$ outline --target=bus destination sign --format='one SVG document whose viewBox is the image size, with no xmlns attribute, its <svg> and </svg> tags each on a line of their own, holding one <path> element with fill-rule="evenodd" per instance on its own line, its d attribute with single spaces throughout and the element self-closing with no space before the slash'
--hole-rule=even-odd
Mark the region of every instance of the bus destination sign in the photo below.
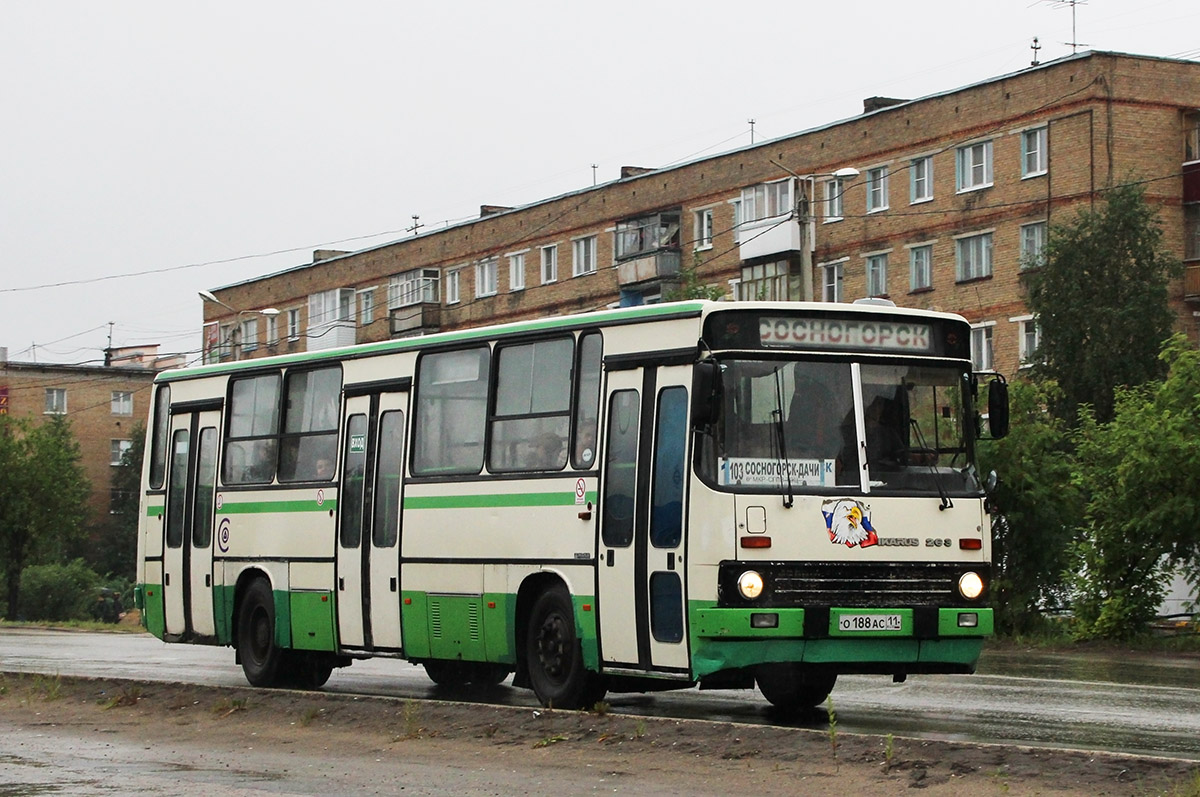
<svg viewBox="0 0 1200 797">
<path fill-rule="evenodd" d="M 820 349 L 870 349 L 900 352 L 927 352 L 931 350 L 933 337 L 930 325 L 892 319 L 856 318 L 771 317 L 763 316 L 759 322 L 760 342 L 764 347 L 780 347 L 789 346 Z"/>
</svg>

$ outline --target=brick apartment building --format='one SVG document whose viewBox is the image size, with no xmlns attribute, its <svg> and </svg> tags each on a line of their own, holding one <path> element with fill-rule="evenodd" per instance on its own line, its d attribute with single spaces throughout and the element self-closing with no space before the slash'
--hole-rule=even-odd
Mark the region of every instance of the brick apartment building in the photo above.
<svg viewBox="0 0 1200 797">
<path fill-rule="evenodd" d="M 159 369 L 183 363 L 156 357 L 157 346 L 110 349 L 109 366 L 87 366 L 8 361 L 6 348 L 0 347 L 0 414 L 32 418 L 35 423 L 54 415 L 66 415 L 79 443 L 82 467 L 91 485 L 89 504 L 89 522 L 96 526 L 104 523 L 109 515 L 112 471 L 131 442 L 134 427 L 140 423 L 144 426 L 149 407 L 151 382 Z"/>
<path fill-rule="evenodd" d="M 681 268 L 724 290 L 727 298 L 844 300 L 883 295 L 900 305 L 959 312 L 972 321 L 975 365 L 1012 374 L 1036 343 L 1038 331 L 1022 300 L 1020 272 L 1036 262 L 1048 228 L 1101 199 L 1104 187 L 1138 180 L 1159 212 L 1168 248 L 1188 263 L 1185 279 L 1170 289 L 1180 328 L 1196 341 L 1200 295 L 1200 63 L 1103 52 L 1087 52 L 916 100 L 868 99 L 862 115 L 711 157 L 663 169 L 625 168 L 620 179 L 516 208 L 483 206 L 477 219 L 357 252 L 317 251 L 312 263 L 216 289 L 217 303 L 205 303 L 205 354 L 207 361 L 318 349 L 407 335 L 661 300 L 679 283 Z"/>
</svg>

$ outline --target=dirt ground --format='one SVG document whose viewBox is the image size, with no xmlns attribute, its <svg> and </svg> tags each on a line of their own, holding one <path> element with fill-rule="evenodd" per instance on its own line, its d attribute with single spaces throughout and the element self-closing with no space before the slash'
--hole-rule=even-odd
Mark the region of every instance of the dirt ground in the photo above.
<svg viewBox="0 0 1200 797">
<path fill-rule="evenodd" d="M 115 758 L 137 757 L 161 766 L 167 774 L 159 794 L 572 794 L 617 793 L 701 795 L 756 794 L 898 794 L 921 788 L 929 795 L 1200 795 L 1200 763 L 1031 748 L 927 741 L 806 730 L 457 703 L 139 682 L 1 674 L 0 687 L 0 783 L 13 782 L 13 762 L 33 762 L 50 782 L 55 761 L 63 765 L 64 782 L 83 783 L 72 762 L 94 743 Z M 126 776 L 112 769 L 113 784 L 88 779 L 102 791 L 66 789 L 63 793 L 106 793 Z M 42 790 L 10 791 L 0 784 L 0 794 L 41 794 Z"/>
</svg>

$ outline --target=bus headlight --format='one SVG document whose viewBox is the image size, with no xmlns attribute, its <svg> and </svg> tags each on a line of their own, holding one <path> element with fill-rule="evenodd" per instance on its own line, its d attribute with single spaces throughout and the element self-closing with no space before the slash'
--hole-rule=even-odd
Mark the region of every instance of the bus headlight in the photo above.
<svg viewBox="0 0 1200 797">
<path fill-rule="evenodd" d="M 975 600 L 982 594 L 984 587 L 983 581 L 979 574 L 972 572 L 966 572 L 958 579 L 958 590 L 963 597 L 969 600 Z"/>
<path fill-rule="evenodd" d="M 742 597 L 748 600 L 753 600 L 757 598 L 763 593 L 764 583 L 762 576 L 756 571 L 750 570 L 741 574 L 738 579 L 737 584 L 738 590 Z"/>
</svg>

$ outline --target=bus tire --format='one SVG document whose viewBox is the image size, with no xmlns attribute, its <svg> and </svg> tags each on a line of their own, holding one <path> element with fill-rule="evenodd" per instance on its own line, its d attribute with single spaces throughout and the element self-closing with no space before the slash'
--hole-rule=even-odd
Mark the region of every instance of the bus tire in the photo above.
<svg viewBox="0 0 1200 797">
<path fill-rule="evenodd" d="M 766 699 L 779 711 L 786 714 L 793 714 L 815 707 L 827 699 L 836 682 L 837 674 L 815 671 L 795 663 L 774 663 L 759 665 L 756 669 L 755 677 L 760 690 Z"/>
<path fill-rule="evenodd" d="M 289 678 L 299 689 L 314 690 L 321 688 L 328 680 L 334 668 L 334 661 L 332 655 L 323 653 L 290 651 L 285 664 L 288 671 Z"/>
<path fill-rule="evenodd" d="M 530 611 L 525 653 L 531 686 L 543 706 L 566 709 L 590 708 L 603 697 L 606 691 L 603 678 L 585 669 L 581 645 L 576 632 L 573 607 L 569 594 L 561 584 L 541 592 Z"/>
<path fill-rule="evenodd" d="M 429 660 L 422 663 L 428 677 L 438 686 L 449 688 L 459 688 L 465 686 L 470 679 L 468 666 L 464 662 L 452 660 Z"/>
<path fill-rule="evenodd" d="M 257 687 L 270 687 L 276 685 L 284 652 L 275 643 L 275 610 L 273 594 L 266 579 L 257 578 L 248 585 L 239 608 L 237 629 L 238 651 L 245 677 L 250 684 Z"/>
</svg>

